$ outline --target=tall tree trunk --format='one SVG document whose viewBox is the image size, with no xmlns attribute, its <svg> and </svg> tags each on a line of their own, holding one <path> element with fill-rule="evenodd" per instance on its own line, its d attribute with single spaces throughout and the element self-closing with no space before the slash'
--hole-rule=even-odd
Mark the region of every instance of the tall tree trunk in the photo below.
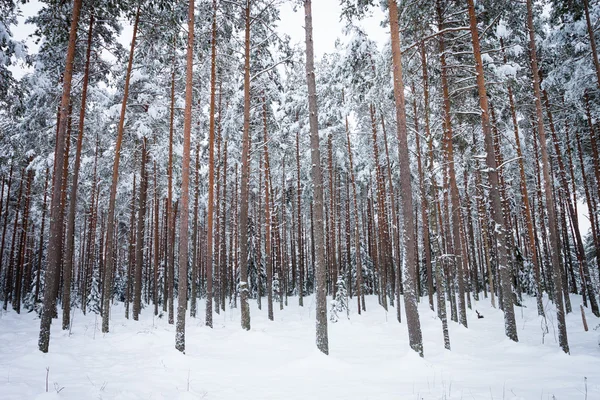
<svg viewBox="0 0 600 400">
<path fill-rule="evenodd" d="M 135 213 L 136 209 L 135 202 L 137 194 L 137 189 L 136 182 L 137 177 L 134 173 L 131 200 L 131 204 L 129 234 L 128 262 L 127 265 L 126 288 L 125 295 L 125 318 L 129 319 L 130 304 L 132 301 L 132 274 L 135 268 L 136 262 L 136 242 L 135 244 L 136 220 Z M 135 169 L 136 158 L 134 155 L 134 167 Z"/>
<path fill-rule="evenodd" d="M 200 185 L 200 177 L 199 173 L 200 167 L 200 141 L 198 141 L 196 149 L 195 172 L 195 187 L 194 202 L 193 217 L 192 240 L 193 249 L 192 264 L 190 304 L 190 316 L 195 318 L 197 309 L 198 281 L 198 255 L 199 247 L 198 243 L 199 237 L 198 233 L 199 227 L 198 220 Z"/>
<path fill-rule="evenodd" d="M 594 291 L 590 275 L 589 267 L 586 259 L 585 250 L 579 227 L 578 218 L 570 199 L 570 192 L 565 169 L 557 139 L 549 101 L 547 94 L 544 89 L 543 93 L 551 135 L 551 139 L 553 143 L 559 168 L 558 174 L 560 183 L 564 194 L 564 199 L 566 203 L 570 218 L 572 222 L 575 235 L 574 236 L 579 261 L 582 267 L 584 274 L 582 278 L 582 283 L 586 286 L 589 297 L 591 308 L 595 316 L 600 317 L 600 312 Z M 568 301 L 565 297 L 565 303 Z"/>
<path fill-rule="evenodd" d="M 63 216 L 61 204 L 61 190 L 63 175 L 61 168 L 64 161 L 65 137 L 67 126 L 67 116 L 70 102 L 78 23 L 82 4 L 82 0 L 74 0 L 66 59 L 65 71 L 63 75 L 63 85 L 60 109 L 60 115 L 56 146 L 56 150 L 54 163 L 55 169 L 51 201 L 50 218 L 50 234 L 48 248 L 48 264 L 46 274 L 46 284 L 44 292 L 43 308 L 40 320 L 40 332 L 38 346 L 40 351 L 47 353 L 49 347 L 51 322 L 56 303 L 55 289 L 58 285 L 59 268 L 61 264 L 63 229 Z"/>
<path fill-rule="evenodd" d="M 171 90 L 169 134 L 168 178 L 168 185 L 166 209 L 166 244 L 165 272 L 164 276 L 165 284 L 164 304 L 168 311 L 168 324 L 174 324 L 174 281 L 175 233 L 175 225 L 176 214 L 173 210 L 173 196 L 172 192 L 173 180 L 173 153 L 174 131 L 175 95 L 175 60 L 173 54 L 171 78 Z"/>
<path fill-rule="evenodd" d="M 41 222 L 40 236 L 39 243 L 38 256 L 36 278 L 35 290 L 34 297 L 34 303 L 37 304 L 38 303 L 39 295 L 41 272 L 44 249 L 44 238 L 45 226 L 47 207 L 47 197 L 49 178 L 50 175 L 48 166 L 46 169 L 43 200 Z M 0 253 L 3 252 L 3 244 L 0 249 Z M 2 258 L 0 254 L 0 271 L 1 271 L 1 258 Z M 2 199 L 0 195 L 0 204 Z M 82 303 L 82 307 L 84 306 Z M 3 239 L 4 242 L 4 236 Z"/>
<path fill-rule="evenodd" d="M 559 256 L 557 252 L 558 246 L 558 234 L 555 209 L 552 197 L 550 168 L 542 110 L 540 83 L 539 76 L 533 19 L 532 0 L 527 0 L 527 24 L 529 36 L 529 44 L 536 110 L 537 126 L 542 156 L 542 166 L 544 181 L 546 207 L 548 215 L 550 238 L 551 245 L 550 249 L 552 260 L 552 266 L 554 286 L 554 294 L 557 313 L 557 319 L 559 334 L 559 344 L 565 353 L 569 353 L 569 349 L 563 303 L 561 283 L 561 274 L 559 260 Z"/>
<path fill-rule="evenodd" d="M 27 277 L 25 270 L 26 267 L 25 262 L 26 250 L 27 246 L 30 204 L 31 198 L 31 189 L 34 173 L 33 169 L 29 169 L 27 175 L 27 179 L 25 197 L 25 201 L 21 226 L 21 236 L 20 240 L 18 260 L 16 264 L 15 289 L 12 304 L 14 310 L 18 313 L 20 313 L 21 301 L 22 293 L 26 292 L 22 288 L 23 284 L 29 287 L 29 279 L 23 279 Z"/>
<path fill-rule="evenodd" d="M 207 222 L 207 237 L 206 260 L 206 277 L 207 281 L 206 292 L 206 325 L 212 328 L 213 324 L 213 313 L 212 308 L 213 298 L 213 269 L 214 265 L 213 252 L 213 227 L 214 205 L 214 172 L 215 164 L 214 155 L 215 133 L 215 116 L 216 110 L 215 106 L 216 84 L 216 51 L 217 29 L 216 19 L 217 15 L 217 1 L 213 0 L 212 36 L 211 39 L 211 81 L 209 135 L 209 165 L 208 172 L 209 176 L 208 189 Z"/>
<path fill-rule="evenodd" d="M 14 164 L 11 161 L 11 164 L 7 186 L 6 205 L 4 211 L 4 220 L 2 234 L 2 240 L 0 246 L 0 278 L 2 275 L 2 273 L 5 247 L 8 222 L 9 212 L 10 199 L 11 195 L 11 190 L 13 175 Z M 2 198 L 0 198 L 0 203 L 2 202 Z M 41 268 L 41 265 L 38 267 Z"/>
<path fill-rule="evenodd" d="M 443 104 L 445 147 L 445 153 L 448 164 L 448 174 L 450 189 L 451 212 L 447 217 L 451 220 L 452 234 L 448 236 L 448 241 L 450 252 L 454 256 L 452 260 L 457 270 L 458 292 L 458 296 L 459 302 L 458 306 L 460 323 L 467 328 L 467 323 L 464 287 L 464 270 L 468 269 L 467 261 L 468 259 L 462 244 L 460 232 L 461 212 L 459 195 L 456 178 L 454 158 L 453 133 L 449 88 L 447 76 L 446 51 L 444 39 L 444 35 L 442 33 L 439 38 L 442 92 L 443 94 Z M 441 0 L 437 0 L 436 5 L 438 17 L 438 27 L 441 32 L 445 27 L 444 19 L 441 7 Z"/>
<path fill-rule="evenodd" d="M 3 310 L 7 310 L 7 306 L 8 302 L 11 297 L 13 288 L 13 270 L 15 262 L 14 258 L 17 236 L 20 229 L 19 218 L 22 202 L 25 173 L 24 167 L 22 170 L 17 199 L 17 204 L 15 209 L 14 224 L 12 234 L 11 245 L 8 262 L 8 268 L 4 277 L 4 293 Z"/>
<path fill-rule="evenodd" d="M 103 294 L 102 333 L 109 333 L 109 328 L 110 306 L 112 295 L 114 259 L 112 255 L 114 244 L 115 218 L 116 195 L 119 173 L 120 152 L 122 143 L 129 88 L 132 67 L 139 20 L 140 12 L 139 5 L 136 13 L 128 64 L 125 81 L 124 91 L 119 123 L 118 127 L 113 168 L 112 181 L 109 201 L 108 216 L 106 231 L 107 232 L 106 245 L 106 262 L 103 283 Z"/>
<path fill-rule="evenodd" d="M 304 295 L 304 247 L 302 241 L 302 225 L 301 202 L 301 194 L 302 192 L 301 181 L 300 156 L 299 131 L 298 129 L 296 132 L 296 159 L 297 181 L 297 244 L 299 256 L 298 263 L 298 286 L 299 306 L 303 307 L 304 303 L 303 297 Z"/>
<path fill-rule="evenodd" d="M 314 60 L 312 14 L 312 0 L 304 0 L 305 18 L 306 70 L 308 94 L 309 117 L 311 140 L 312 179 L 314 199 L 314 229 L 313 240 L 315 248 L 316 258 L 314 266 L 315 270 L 316 284 L 316 344 L 318 349 L 325 354 L 329 353 L 327 318 L 326 283 L 326 265 L 325 254 L 323 209 L 324 205 L 323 184 L 318 126 L 318 119 L 316 83 L 314 68 Z"/>
<path fill-rule="evenodd" d="M 349 166 L 353 195 L 354 219 L 355 224 L 354 235 L 355 258 L 356 268 L 356 287 L 357 309 L 359 316 L 365 309 L 364 304 L 361 300 L 363 282 L 362 281 L 362 259 L 360 237 L 359 213 L 357 198 L 356 182 L 354 173 L 353 156 L 351 145 L 348 118 L 346 115 L 345 120 L 345 128 L 347 139 L 347 146 L 349 161 Z"/>
<path fill-rule="evenodd" d="M 467 0 L 469 14 L 470 26 L 477 76 L 477 85 L 481 112 L 488 173 L 488 179 L 490 187 L 491 212 L 495 227 L 495 232 L 497 240 L 498 266 L 501 278 L 502 292 L 504 293 L 503 306 L 505 321 L 505 333 L 512 341 L 518 341 L 513 304 L 511 281 L 511 272 L 509 266 L 506 232 L 503 220 L 502 207 L 499 189 L 499 182 L 489 115 L 489 110 L 482 59 L 481 54 L 475 9 L 473 0 Z"/>
<path fill-rule="evenodd" d="M 79 119 L 77 146 L 73 174 L 67 225 L 65 255 L 63 276 L 64 274 L 63 305 L 63 314 L 62 329 L 67 330 L 70 326 L 70 299 L 71 293 L 70 289 L 71 283 L 71 274 L 73 267 L 74 248 L 75 226 L 75 216 L 77 204 L 77 196 L 79 173 L 81 161 L 82 145 L 87 98 L 87 94 L 89 79 L 89 72 L 91 53 L 92 38 L 94 22 L 94 12 L 93 8 L 90 17 L 87 39 L 86 61 L 85 62 L 82 93 L 80 114 Z"/>
<path fill-rule="evenodd" d="M 434 182 L 430 182 L 432 188 L 435 192 L 435 178 L 433 172 L 433 139 L 430 130 L 430 118 L 429 95 L 429 88 L 427 64 L 425 49 L 425 44 L 421 40 L 420 47 L 421 63 L 422 71 L 424 110 L 425 129 L 426 139 L 428 145 L 429 155 L 429 171 L 431 178 Z M 427 280 L 429 295 L 430 308 L 434 310 L 433 295 L 434 288 L 433 285 L 433 271 L 431 263 L 431 247 L 426 247 L 426 253 L 429 254 L 429 261 L 427 264 L 427 255 L 426 256 L 426 264 L 428 268 L 427 272 L 428 274 Z M 425 227 L 429 226 L 429 209 L 426 209 L 424 215 L 427 219 Z M 436 224 L 435 215 L 431 223 Z M 434 216 L 435 214 L 435 205 L 432 209 Z M 424 203 L 423 207 L 427 206 Z"/>
<path fill-rule="evenodd" d="M 270 321 L 274 320 L 273 309 L 273 277 L 274 271 L 273 262 L 272 239 L 272 230 L 273 222 L 272 217 L 271 198 L 272 196 L 271 191 L 272 187 L 270 181 L 270 167 L 268 149 L 268 141 L 266 119 L 266 105 L 263 99 L 263 151 L 264 157 L 265 201 L 265 251 L 267 283 L 266 284 L 268 317 Z"/>
<path fill-rule="evenodd" d="M 142 141 L 141 156 L 140 184 L 139 193 L 139 203 L 137 227 L 136 238 L 136 256 L 134 284 L 133 315 L 133 319 L 137 321 L 141 312 L 142 300 L 142 276 L 144 261 L 144 252 L 145 246 L 144 242 L 147 195 L 148 178 L 146 169 L 147 159 L 147 140 L 145 136 Z"/>
<path fill-rule="evenodd" d="M 250 35 L 251 15 L 250 10 L 251 4 L 250 0 L 246 0 L 245 11 L 245 53 L 244 76 L 244 107 L 242 149 L 241 189 L 240 198 L 240 262 L 241 260 L 240 282 L 241 325 L 243 329 L 250 330 L 250 313 L 248 301 L 249 292 L 248 279 L 248 218 L 249 196 L 250 154 L 249 155 L 250 139 L 249 135 L 250 125 L 250 47 Z"/>
<path fill-rule="evenodd" d="M 516 148 L 519 165 L 520 181 L 520 185 L 523 207 L 523 212 L 527 227 L 528 240 L 534 269 L 534 276 L 536 288 L 536 299 L 538 315 L 543 316 L 545 315 L 542 302 L 542 291 L 540 269 L 535 243 L 533 220 L 529 202 L 529 197 L 526 180 L 523 156 L 520 143 L 519 130 L 516 111 L 511 84 L 507 84 L 507 89 L 515 139 Z M 500 40 L 504 62 L 508 62 L 505 51 L 504 42 L 502 38 Z"/>
<path fill-rule="evenodd" d="M 222 188 L 221 203 L 220 234 L 220 300 L 221 310 L 225 311 L 227 288 L 227 252 L 226 233 L 227 199 L 227 152 L 228 142 L 226 138 L 224 145 L 222 167 Z"/>
<path fill-rule="evenodd" d="M 188 286 L 187 282 L 188 268 L 188 248 L 189 204 L 189 187 L 191 148 L 191 138 L 193 83 L 193 58 L 194 36 L 194 16 L 195 4 L 194 0 L 189 0 L 188 15 L 188 35 L 187 54 L 186 77 L 186 87 L 184 119 L 184 135 L 182 169 L 182 183 L 180 213 L 181 215 L 179 229 L 179 276 L 178 297 L 177 318 L 175 348 L 183 353 L 185 352 L 185 321 L 187 306 L 187 292 Z"/>
<path fill-rule="evenodd" d="M 410 163 L 407 136 L 407 128 L 405 108 L 404 90 L 398 18 L 398 12 L 396 0 L 388 0 L 391 35 L 393 66 L 394 94 L 396 110 L 399 164 L 401 173 L 400 178 L 400 188 L 404 225 L 403 234 L 405 254 L 404 292 L 404 298 L 410 347 L 423 357 L 423 343 L 415 290 L 415 286 L 417 270 L 415 248 L 415 230 L 414 225 L 412 192 L 410 177 Z"/>
<path fill-rule="evenodd" d="M 160 258 L 160 245 L 159 222 L 159 202 L 157 182 L 157 165 L 155 159 L 153 163 L 154 183 L 154 235 L 154 258 L 153 263 L 154 267 L 153 286 L 153 293 L 154 315 L 158 316 L 159 299 L 158 298 L 158 278 Z"/>
<path fill-rule="evenodd" d="M 423 243 L 425 259 L 425 263 L 427 276 L 428 292 L 429 304 L 432 311 L 434 311 L 432 278 L 431 275 L 432 271 L 431 258 L 431 249 L 429 233 L 429 223 L 428 210 L 429 206 L 426 191 L 422 161 L 421 162 L 422 156 L 420 142 L 420 135 L 418 123 L 418 113 L 415 88 L 414 87 L 414 82 L 412 86 L 413 100 L 413 107 L 415 131 L 415 138 L 417 158 L 418 174 L 421 199 L 421 211 Z M 393 188 L 390 178 L 390 187 Z"/>
</svg>

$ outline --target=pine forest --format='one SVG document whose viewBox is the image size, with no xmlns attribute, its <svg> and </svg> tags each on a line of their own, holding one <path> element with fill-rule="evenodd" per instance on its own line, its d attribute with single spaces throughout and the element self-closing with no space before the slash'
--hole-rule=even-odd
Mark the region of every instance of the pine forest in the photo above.
<svg viewBox="0 0 600 400">
<path fill-rule="evenodd" d="M 600 115 L 600 0 L 0 0 L 0 399 L 440 399 L 600 399 Z"/>
</svg>

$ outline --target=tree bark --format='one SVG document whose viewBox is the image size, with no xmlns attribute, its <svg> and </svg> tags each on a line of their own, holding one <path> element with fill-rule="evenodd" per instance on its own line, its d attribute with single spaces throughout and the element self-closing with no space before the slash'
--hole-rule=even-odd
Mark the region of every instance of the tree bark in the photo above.
<svg viewBox="0 0 600 400">
<path fill-rule="evenodd" d="M 555 209 L 552 197 L 550 168 L 542 110 L 541 95 L 539 75 L 533 21 L 532 0 L 527 0 L 527 24 L 529 36 L 529 44 L 536 110 L 537 128 L 542 156 L 542 166 L 544 182 L 546 208 L 548 213 L 549 228 L 551 245 L 550 249 L 552 261 L 552 267 L 554 286 L 554 299 L 557 310 L 557 319 L 559 334 L 559 344 L 565 353 L 569 353 L 569 349 L 563 303 L 561 283 L 561 274 L 559 260 L 559 256 L 557 252 L 558 246 L 558 234 Z"/>
<path fill-rule="evenodd" d="M 94 22 L 94 13 L 93 8 L 90 17 L 87 39 L 86 61 L 85 62 L 82 93 L 79 120 L 77 146 L 73 174 L 67 225 L 64 267 L 63 273 L 64 277 L 63 300 L 63 314 L 62 329 L 67 330 L 70 326 L 70 317 L 71 275 L 73 267 L 75 229 L 75 216 L 77 204 L 77 196 L 79 173 L 81 161 L 82 146 L 87 98 L 87 94 L 89 79 L 89 72 L 91 53 L 92 38 Z"/>
<path fill-rule="evenodd" d="M 209 135 L 209 165 L 208 172 L 209 176 L 208 189 L 207 222 L 206 269 L 206 313 L 205 322 L 207 326 L 213 328 L 213 312 L 212 308 L 213 286 L 213 268 L 214 264 L 213 255 L 213 227 L 214 205 L 214 174 L 215 162 L 214 155 L 215 133 L 215 114 L 216 110 L 215 106 L 216 84 L 216 51 L 217 29 L 216 19 L 217 15 L 217 1 L 213 0 L 212 36 L 211 39 L 211 81 Z"/>
<path fill-rule="evenodd" d="M 194 36 L 194 16 L 195 4 L 194 0 L 189 0 L 188 15 L 188 33 L 187 54 L 185 108 L 184 115 L 184 135 L 182 169 L 182 187 L 180 211 L 181 215 L 179 228 L 179 275 L 178 298 L 177 316 L 175 348 L 185 354 L 185 320 L 187 307 L 188 273 L 188 248 L 189 204 L 189 189 L 191 146 L 191 138 L 193 83 L 193 58 Z"/>
<path fill-rule="evenodd" d="M 142 141 L 141 156 L 140 186 L 139 191 L 139 203 L 137 227 L 136 238 L 136 247 L 134 287 L 133 312 L 133 319 L 137 321 L 141 312 L 142 300 L 142 276 L 144 261 L 144 252 L 145 246 L 144 242 L 147 195 L 148 178 L 146 169 L 147 159 L 147 140 L 145 136 Z"/>
<path fill-rule="evenodd" d="M 398 12 L 396 0 L 388 0 L 391 35 L 393 66 L 394 94 L 396 110 L 399 164 L 401 173 L 400 182 L 400 189 L 404 223 L 403 238 L 405 254 L 404 292 L 404 298 L 410 346 L 423 358 L 423 343 L 420 323 L 415 288 L 417 270 L 415 248 L 415 236 L 412 191 L 410 177 L 410 164 L 408 147 L 404 92 L 404 86 L 402 74 L 402 65 L 398 18 Z"/>
<path fill-rule="evenodd" d="M 249 152 L 250 142 L 249 134 L 250 126 L 250 48 L 250 35 L 251 15 L 250 10 L 251 4 L 250 0 L 246 0 L 245 11 L 245 53 L 244 76 L 244 113 L 243 120 L 242 159 L 240 205 L 240 269 L 240 294 L 241 316 L 241 325 L 243 329 L 250 330 L 250 313 L 248 301 L 249 292 L 248 277 L 248 221 L 249 193 L 250 156 Z"/>
<path fill-rule="evenodd" d="M 323 209 L 324 205 L 323 184 L 318 126 L 318 118 L 316 84 L 314 68 L 313 31 L 312 22 L 312 0 L 304 0 L 305 18 L 306 70 L 308 93 L 309 120 L 311 137 L 311 156 L 312 166 L 311 170 L 314 199 L 314 225 L 313 239 L 316 259 L 314 264 L 316 283 L 316 344 L 318 349 L 325 354 L 329 354 L 326 294 L 326 265 L 325 254 Z"/>
<path fill-rule="evenodd" d="M 499 182 L 492 135 L 489 114 L 489 110 L 482 59 L 479 41 L 479 35 L 477 27 L 477 19 L 473 0 L 467 0 L 469 14 L 470 26 L 477 76 L 477 85 L 481 112 L 488 173 L 488 178 L 490 189 L 491 212 L 495 227 L 495 235 L 497 239 L 498 265 L 501 278 L 502 291 L 505 295 L 503 299 L 503 306 L 505 321 L 505 333 L 512 341 L 518 341 L 514 311 L 512 300 L 511 273 L 508 263 L 508 254 L 506 232 L 503 219 L 502 206 L 499 189 Z"/>
<path fill-rule="evenodd" d="M 51 322 L 56 303 L 55 289 L 58 285 L 58 278 L 62 252 L 61 253 L 63 234 L 63 216 L 61 204 L 61 190 L 63 175 L 61 168 L 64 161 L 65 137 L 67 126 L 67 118 L 70 102 L 78 23 L 82 4 L 82 0 L 74 0 L 66 59 L 65 71 L 63 75 L 63 85 L 60 109 L 60 114 L 54 163 L 55 169 L 51 201 L 50 222 L 51 227 L 48 248 L 48 262 L 42 314 L 40 320 L 40 332 L 38 346 L 40 351 L 47 353 L 49 347 Z"/>
<path fill-rule="evenodd" d="M 118 127 L 113 168 L 112 181 L 109 201 L 108 216 L 106 231 L 107 232 L 105 257 L 107 257 L 103 282 L 103 294 L 102 333 L 108 333 L 109 329 L 110 305 L 112 296 L 113 270 L 114 266 L 113 250 L 114 244 L 116 193 L 119 174 L 120 151 L 122 143 L 127 105 L 127 101 L 129 93 L 129 87 L 138 27 L 140 12 L 140 7 L 138 6 L 135 19 L 132 39 L 127 70 L 126 74 L 124 91 L 119 123 Z"/>
</svg>

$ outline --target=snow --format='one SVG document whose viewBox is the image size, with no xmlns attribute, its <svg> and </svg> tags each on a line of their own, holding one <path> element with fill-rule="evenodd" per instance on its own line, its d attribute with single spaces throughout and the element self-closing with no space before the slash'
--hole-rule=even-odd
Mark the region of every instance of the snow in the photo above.
<svg viewBox="0 0 600 400">
<path fill-rule="evenodd" d="M 4 312 L 0 319 L 0 399 L 237 399 L 241 398 L 301 400 L 314 399 L 553 399 L 583 399 L 587 384 L 587 399 L 600 399 L 600 352 L 596 328 L 600 321 L 587 311 L 589 332 L 583 332 L 579 310 L 580 297 L 572 296 L 575 312 L 567 316 L 571 355 L 563 354 L 557 343 L 552 305 L 546 300 L 549 332 L 542 345 L 542 320 L 537 316 L 535 298 L 525 298 L 526 308 L 515 308 L 520 343 L 513 343 L 504 336 L 503 313 L 489 305 L 489 299 L 474 303 L 474 310 L 468 310 L 469 329 L 449 321 L 452 352 L 444 349 L 440 320 L 429 310 L 426 297 L 419 305 L 424 341 L 425 359 L 409 349 L 406 324 L 397 323 L 393 307 L 386 313 L 377 303 L 377 297 L 367 296 L 367 313 L 356 315 L 356 299 L 350 299 L 350 318 L 329 325 L 330 356 L 322 355 L 315 347 L 314 297 L 305 297 L 305 308 L 297 307 L 297 298 L 289 298 L 290 306 L 282 311 L 275 310 L 275 322 L 268 321 L 265 308 L 259 312 L 255 301 L 251 300 L 252 329 L 247 332 L 239 327 L 239 308 L 214 316 L 214 329 L 205 327 L 203 318 L 187 318 L 186 355 L 174 349 L 175 327 L 167 324 L 166 318 L 153 318 L 151 306 L 144 309 L 138 322 L 125 319 L 123 304 L 112 306 L 111 333 L 103 335 L 100 330 L 101 318 L 75 310 L 71 335 L 60 330 L 60 320 L 53 323 L 49 354 L 43 354 L 37 350 L 39 321 L 35 315 Z M 45 392 L 46 367 L 49 367 L 49 393 Z M 475 309 L 484 315 L 485 319 L 476 319 Z M 202 300 L 197 310 L 205 310 Z"/>
<path fill-rule="evenodd" d="M 493 64 L 494 62 L 493 58 L 489 55 L 490 54 L 485 53 L 483 54 L 482 55 L 482 60 L 484 64 Z"/>
<path fill-rule="evenodd" d="M 509 37 L 512 32 L 506 25 L 506 21 L 502 20 L 498 23 L 498 25 L 496 29 L 496 35 L 497 37 L 506 39 L 509 38 Z"/>
</svg>

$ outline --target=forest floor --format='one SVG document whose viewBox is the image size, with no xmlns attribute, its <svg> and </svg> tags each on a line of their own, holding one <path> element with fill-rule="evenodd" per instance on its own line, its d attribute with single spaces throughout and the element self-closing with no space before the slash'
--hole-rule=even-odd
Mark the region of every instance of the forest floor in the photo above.
<svg viewBox="0 0 600 400">
<path fill-rule="evenodd" d="M 441 324 L 424 298 L 419 307 L 424 340 L 425 358 L 421 358 L 409 348 L 406 324 L 397 322 L 395 309 L 391 307 L 388 312 L 378 305 L 376 297 L 368 296 L 366 313 L 357 315 L 355 299 L 351 301 L 350 317 L 329 325 L 330 356 L 322 355 L 315 347 L 314 297 L 305 298 L 305 307 L 299 307 L 297 298 L 289 298 L 290 306 L 281 311 L 275 304 L 275 322 L 268 321 L 265 307 L 259 312 L 255 301 L 251 301 L 252 329 L 248 332 L 241 330 L 239 309 L 231 309 L 214 316 L 214 330 L 204 326 L 204 302 L 199 303 L 200 317 L 187 319 L 185 356 L 174 349 L 175 325 L 168 325 L 166 315 L 155 319 L 150 308 L 144 309 L 138 322 L 125 319 L 123 303 L 113 306 L 110 334 L 101 334 L 101 318 L 92 314 L 84 315 L 76 308 L 71 332 L 61 330 L 60 321 L 53 321 L 49 354 L 37 351 L 39 320 L 33 312 L 18 315 L 11 310 L 0 315 L 0 399 L 120 399 L 282 399 L 289 400 L 328 399 L 413 399 L 417 400 L 486 399 L 502 400 L 513 399 L 600 399 L 600 320 L 585 310 L 590 331 L 584 333 L 579 306 L 581 297 L 572 296 L 574 312 L 566 316 L 571 355 L 563 354 L 558 345 L 553 306 L 546 299 L 548 333 L 543 335 L 543 320 L 537 316 L 535 299 L 525 298 L 525 307 L 516 307 L 519 343 L 514 343 L 505 337 L 502 312 L 491 307 L 488 299 L 476 302 L 468 313 L 469 329 L 449 321 L 452 351 L 444 350 Z M 475 309 L 485 316 L 477 319 Z M 48 394 L 45 386 L 48 373 Z"/>
</svg>

